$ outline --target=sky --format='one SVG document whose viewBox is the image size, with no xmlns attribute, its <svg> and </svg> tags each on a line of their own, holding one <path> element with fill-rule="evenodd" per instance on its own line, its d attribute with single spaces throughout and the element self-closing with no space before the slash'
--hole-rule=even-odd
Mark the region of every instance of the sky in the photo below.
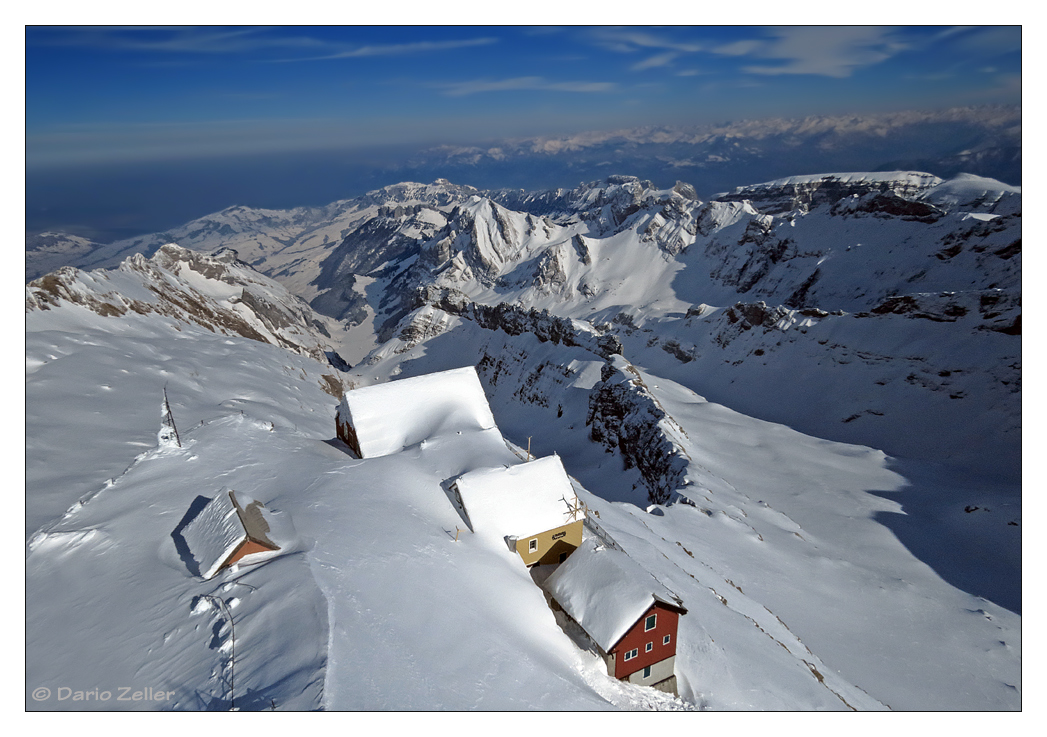
<svg viewBox="0 0 1047 737">
<path fill-rule="evenodd" d="M 550 136 L 645 125 L 692 125 L 753 118 L 872 112 L 1021 102 L 1021 27 L 732 26 L 600 27 L 443 26 L 81 27 L 27 26 L 25 31 L 26 171 L 72 166 L 137 164 L 228 155 L 278 154 L 413 145 L 480 143 L 515 137 Z"/>
</svg>

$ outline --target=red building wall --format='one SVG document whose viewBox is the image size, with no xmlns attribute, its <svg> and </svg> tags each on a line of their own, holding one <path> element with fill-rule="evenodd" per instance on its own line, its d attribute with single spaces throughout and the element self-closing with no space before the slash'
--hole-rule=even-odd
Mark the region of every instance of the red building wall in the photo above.
<svg viewBox="0 0 1047 737">
<path fill-rule="evenodd" d="M 656 601 L 611 651 L 615 654 L 615 677 L 621 679 L 669 657 L 675 655 L 679 613 Z M 644 628 L 646 619 L 651 614 L 657 615 L 654 629 L 645 632 Z M 627 661 L 624 655 L 632 649 L 637 649 L 637 656 Z M 670 635 L 670 643 L 663 644 L 664 635 Z M 651 652 L 645 652 L 647 643 L 653 643 Z"/>
</svg>

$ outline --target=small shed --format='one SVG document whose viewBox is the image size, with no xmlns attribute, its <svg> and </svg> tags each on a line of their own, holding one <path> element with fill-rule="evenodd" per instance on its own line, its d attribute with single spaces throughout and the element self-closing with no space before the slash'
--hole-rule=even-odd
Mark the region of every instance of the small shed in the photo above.
<svg viewBox="0 0 1047 737">
<path fill-rule="evenodd" d="M 451 487 L 464 520 L 474 533 L 494 535 L 504 539 L 511 550 L 519 554 L 526 565 L 561 563 L 581 544 L 584 515 L 570 481 L 558 456 L 553 455 L 515 465 L 473 470 L 457 478 Z"/>
<path fill-rule="evenodd" d="M 441 434 L 488 430 L 496 427 L 485 393 L 473 366 L 461 368 L 349 390 L 343 395 L 336 416 L 337 435 L 361 458 L 372 458 L 392 454 Z"/>
<path fill-rule="evenodd" d="M 675 673 L 675 659 L 679 618 L 687 612 L 681 600 L 624 552 L 601 544 L 596 538 L 589 538 L 545 580 L 544 587 L 551 598 L 554 610 L 561 610 L 581 627 L 597 647 L 612 677 L 678 695 Z"/>
<path fill-rule="evenodd" d="M 236 563 L 248 555 L 279 550 L 278 546 L 267 536 L 271 528 L 265 518 L 263 504 L 243 494 L 224 488 L 184 527 L 181 533 L 194 559 L 199 566 L 199 573 L 205 579 L 210 579 L 223 569 Z"/>
</svg>

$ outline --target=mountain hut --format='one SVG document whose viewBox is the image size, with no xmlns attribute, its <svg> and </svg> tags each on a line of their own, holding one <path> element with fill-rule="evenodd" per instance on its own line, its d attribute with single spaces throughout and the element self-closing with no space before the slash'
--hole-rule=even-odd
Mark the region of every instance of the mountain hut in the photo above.
<svg viewBox="0 0 1047 737">
<path fill-rule="evenodd" d="M 554 455 L 515 465 L 475 470 L 459 476 L 451 486 L 460 513 L 473 533 L 496 536 L 505 540 L 511 551 L 518 553 L 526 565 L 562 563 L 581 543 L 584 514 L 570 481 L 558 456 Z"/>
<path fill-rule="evenodd" d="M 675 671 L 675 659 L 679 618 L 687 612 L 679 598 L 621 550 L 604 546 L 595 538 L 589 538 L 544 581 L 544 588 L 551 598 L 554 610 L 560 610 L 577 623 L 597 647 L 610 676 L 678 695 Z"/>
<path fill-rule="evenodd" d="M 268 538 L 269 526 L 263 514 L 264 504 L 232 490 L 223 489 L 186 525 L 181 534 L 199 567 L 199 573 L 205 579 L 210 579 L 226 568 L 240 561 L 248 555 L 279 550 L 279 546 Z"/>
<path fill-rule="evenodd" d="M 487 430 L 497 427 L 485 394 L 474 367 L 461 368 L 349 390 L 343 395 L 336 416 L 337 435 L 360 458 L 372 458 L 392 454 L 440 434 Z"/>
</svg>

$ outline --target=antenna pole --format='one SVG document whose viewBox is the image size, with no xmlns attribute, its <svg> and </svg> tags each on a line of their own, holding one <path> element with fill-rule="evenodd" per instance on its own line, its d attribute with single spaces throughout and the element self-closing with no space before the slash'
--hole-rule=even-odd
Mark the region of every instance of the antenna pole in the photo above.
<svg viewBox="0 0 1047 737">
<path fill-rule="evenodd" d="M 164 389 L 164 398 L 165 420 L 169 421 L 177 446 L 181 448 L 180 436 L 179 435 L 175 423 L 172 410 L 171 410 L 165 386 Z"/>
</svg>

